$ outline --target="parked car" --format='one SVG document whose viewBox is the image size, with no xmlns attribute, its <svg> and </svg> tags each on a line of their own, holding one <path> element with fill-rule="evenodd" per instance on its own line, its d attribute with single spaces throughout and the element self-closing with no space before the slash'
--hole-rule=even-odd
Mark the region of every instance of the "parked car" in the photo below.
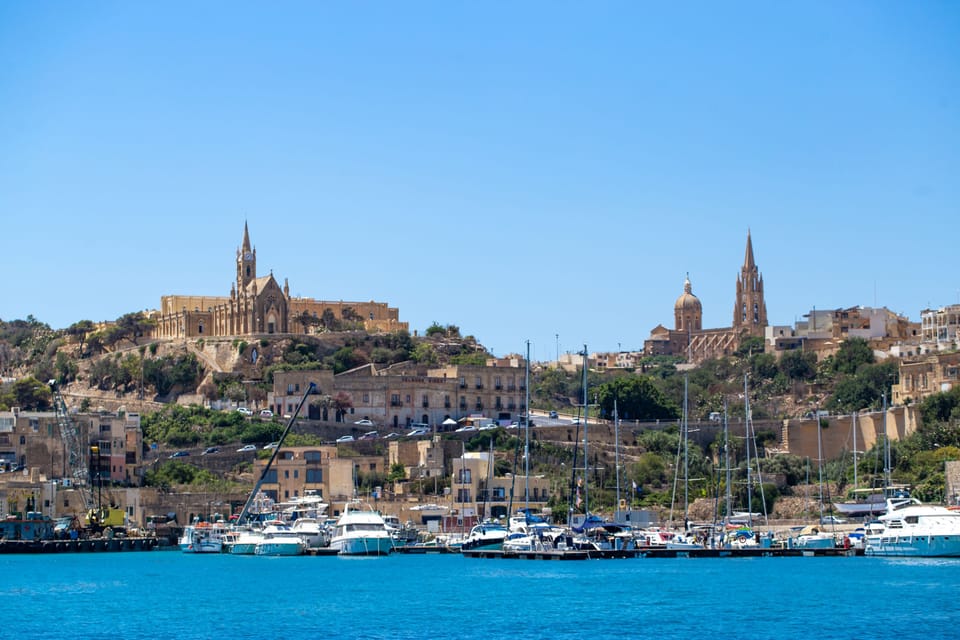
<svg viewBox="0 0 960 640">
<path fill-rule="evenodd" d="M 201 455 L 208 455 L 215 454 L 219 452 L 220 452 L 220 447 L 214 446 L 212 446 L 207 448 L 203 451 Z"/>
<path fill-rule="evenodd" d="M 341 443 L 354 442 L 355 438 L 351 435 L 345 435 L 336 439 L 336 443 Z"/>
<path fill-rule="evenodd" d="M 170 459 L 190 456 L 190 453 L 186 451 L 177 451 L 169 456 Z"/>
<path fill-rule="evenodd" d="M 499 425 L 495 423 L 489 423 L 484 425 L 479 428 L 480 431 L 484 431 L 498 429 Z"/>
<path fill-rule="evenodd" d="M 252 444 L 247 444 L 249 445 L 245 445 L 237 450 L 237 452 L 250 452 L 258 450 L 256 446 Z"/>
<path fill-rule="evenodd" d="M 369 440 L 376 439 L 380 436 L 377 431 L 370 431 L 365 433 L 358 438 L 361 440 Z"/>
<path fill-rule="evenodd" d="M 553 419 L 557 419 L 558 417 L 558 412 L 556 411 L 550 411 L 549 414 L 549 418 Z"/>
<path fill-rule="evenodd" d="M 418 436 L 427 435 L 430 430 L 422 428 L 414 429 L 407 434 L 408 437 L 414 437 Z"/>
<path fill-rule="evenodd" d="M 384 439 L 392 439 L 397 438 L 401 436 L 401 434 L 394 432 L 392 432 L 384 436 Z"/>
<path fill-rule="evenodd" d="M 477 427 L 473 425 L 467 425 L 456 429 L 456 432 L 469 432 L 478 431 Z"/>
<path fill-rule="evenodd" d="M 825 515 L 820 518 L 820 524 L 845 524 L 846 520 L 833 515 Z"/>
<path fill-rule="evenodd" d="M 268 409 L 264 409 L 259 412 L 259 417 L 263 418 L 271 419 L 274 415 L 272 411 Z"/>
<path fill-rule="evenodd" d="M 245 407 L 240 407 L 235 410 L 239 413 L 240 413 L 245 416 L 252 416 L 254 412 L 250 409 Z"/>
<path fill-rule="evenodd" d="M 361 419 L 354 422 L 355 425 L 366 426 L 374 426 L 374 424 L 371 420 L 367 419 Z"/>
<path fill-rule="evenodd" d="M 273 442 L 269 443 L 262 448 L 265 450 L 272 450 L 278 448 L 279 444 L 278 442 Z"/>
</svg>

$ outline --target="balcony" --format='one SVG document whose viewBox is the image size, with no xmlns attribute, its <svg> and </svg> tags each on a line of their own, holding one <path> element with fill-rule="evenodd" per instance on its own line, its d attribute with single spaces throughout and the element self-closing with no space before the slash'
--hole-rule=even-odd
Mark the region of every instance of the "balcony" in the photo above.
<svg viewBox="0 0 960 640">
<path fill-rule="evenodd" d="M 451 402 L 449 401 L 445 401 L 444 404 L 444 408 L 448 409 L 451 408 Z"/>
<path fill-rule="evenodd" d="M 425 400 L 425 401 L 422 402 L 422 407 L 425 408 L 429 408 L 429 402 Z"/>
<path fill-rule="evenodd" d="M 477 383 L 475 386 L 475 388 L 479 390 L 484 388 L 484 385 L 481 383 Z"/>
<path fill-rule="evenodd" d="M 476 403 L 475 408 L 476 412 L 477 410 L 478 412 L 483 410 L 483 404 L 481 403 Z"/>
<path fill-rule="evenodd" d="M 466 410 L 467 406 L 468 405 L 464 402 L 461 402 L 459 406 L 460 410 Z"/>
<path fill-rule="evenodd" d="M 401 407 L 403 406 L 401 401 L 399 400 L 391 400 L 390 406 L 393 407 Z"/>
<path fill-rule="evenodd" d="M 516 385 L 514 384 L 510 384 L 507 386 L 507 390 L 510 391 L 515 391 L 516 389 Z"/>
</svg>

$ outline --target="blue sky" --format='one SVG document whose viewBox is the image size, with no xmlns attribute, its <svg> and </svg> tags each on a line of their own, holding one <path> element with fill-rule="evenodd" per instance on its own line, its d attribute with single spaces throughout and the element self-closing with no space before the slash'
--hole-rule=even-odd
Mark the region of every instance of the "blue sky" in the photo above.
<svg viewBox="0 0 960 640">
<path fill-rule="evenodd" d="M 161 294 L 227 295 L 245 219 L 258 250 L 258 271 L 289 279 L 292 294 L 325 299 L 388 301 L 419 332 L 434 322 L 457 325 L 499 355 L 523 351 L 529 339 L 534 359 L 551 359 L 560 351 L 638 349 L 656 324 L 672 325 L 672 309 L 687 272 L 704 307 L 704 327 L 729 327 L 748 228 L 765 282 L 769 322 L 790 325 L 814 307 L 884 306 L 918 320 L 920 309 L 960 302 L 960 278 L 955 262 L 960 216 L 960 7 L 954 2 L 813 2 L 802 3 L 502 2 L 197 3 L 0 2 L 0 209 L 6 277 L 0 291 L 0 319 L 35 317 L 56 327 L 158 307 Z"/>
</svg>

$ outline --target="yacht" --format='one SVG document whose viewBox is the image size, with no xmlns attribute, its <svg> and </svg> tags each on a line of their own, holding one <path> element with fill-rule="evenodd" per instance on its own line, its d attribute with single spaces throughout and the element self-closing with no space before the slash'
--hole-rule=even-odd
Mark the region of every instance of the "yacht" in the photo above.
<svg viewBox="0 0 960 640">
<path fill-rule="evenodd" d="M 220 523 L 198 522 L 185 527 L 182 535 L 179 540 L 179 546 L 182 551 L 188 553 L 218 553 L 222 551 L 226 528 Z"/>
<path fill-rule="evenodd" d="M 960 557 L 960 512 L 951 510 L 942 506 L 922 504 L 914 498 L 887 499 L 887 512 L 877 518 L 882 526 L 882 531 L 865 535 L 864 555 L 883 556 L 927 557 Z"/>
<path fill-rule="evenodd" d="M 255 555 L 294 556 L 304 554 L 307 548 L 306 542 L 288 525 L 278 521 L 268 523 L 264 528 L 262 538 L 255 546 Z"/>
<path fill-rule="evenodd" d="M 256 547 L 263 537 L 262 531 L 258 529 L 247 527 L 248 528 L 234 529 L 224 541 L 224 550 L 233 555 L 254 555 L 256 551 Z"/>
<path fill-rule="evenodd" d="M 347 503 L 343 513 L 337 521 L 330 544 L 331 548 L 337 550 L 340 555 L 372 555 L 376 556 L 389 554 L 393 548 L 393 542 L 382 517 L 368 505 L 355 500 Z"/>
<path fill-rule="evenodd" d="M 319 548 L 328 547 L 330 543 L 330 536 L 328 530 L 322 525 L 320 521 L 312 517 L 299 517 L 291 524 L 291 529 L 302 538 L 309 548 L 315 549 Z"/>
<path fill-rule="evenodd" d="M 509 532 L 507 528 L 498 522 L 485 522 L 480 524 L 475 525 L 460 546 L 461 551 L 480 550 L 500 550 Z"/>
</svg>

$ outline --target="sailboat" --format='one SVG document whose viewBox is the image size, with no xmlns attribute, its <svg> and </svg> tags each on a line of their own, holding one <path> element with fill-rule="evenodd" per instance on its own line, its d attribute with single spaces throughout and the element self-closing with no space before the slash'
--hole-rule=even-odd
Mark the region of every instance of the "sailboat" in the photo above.
<svg viewBox="0 0 960 640">
<path fill-rule="evenodd" d="M 684 390 L 683 411 L 681 427 L 681 436 L 678 445 L 677 466 L 679 466 L 679 458 L 681 450 L 683 454 L 684 506 L 683 519 L 684 529 L 682 534 L 675 534 L 672 539 L 667 539 L 666 548 L 675 550 L 694 549 L 703 549 L 704 545 L 695 541 L 691 534 L 689 516 L 689 441 L 688 378 L 685 374 L 684 381 Z M 677 490 L 678 474 L 674 475 L 674 497 Z M 672 499 L 670 519 L 673 523 L 673 501 Z"/>
</svg>

